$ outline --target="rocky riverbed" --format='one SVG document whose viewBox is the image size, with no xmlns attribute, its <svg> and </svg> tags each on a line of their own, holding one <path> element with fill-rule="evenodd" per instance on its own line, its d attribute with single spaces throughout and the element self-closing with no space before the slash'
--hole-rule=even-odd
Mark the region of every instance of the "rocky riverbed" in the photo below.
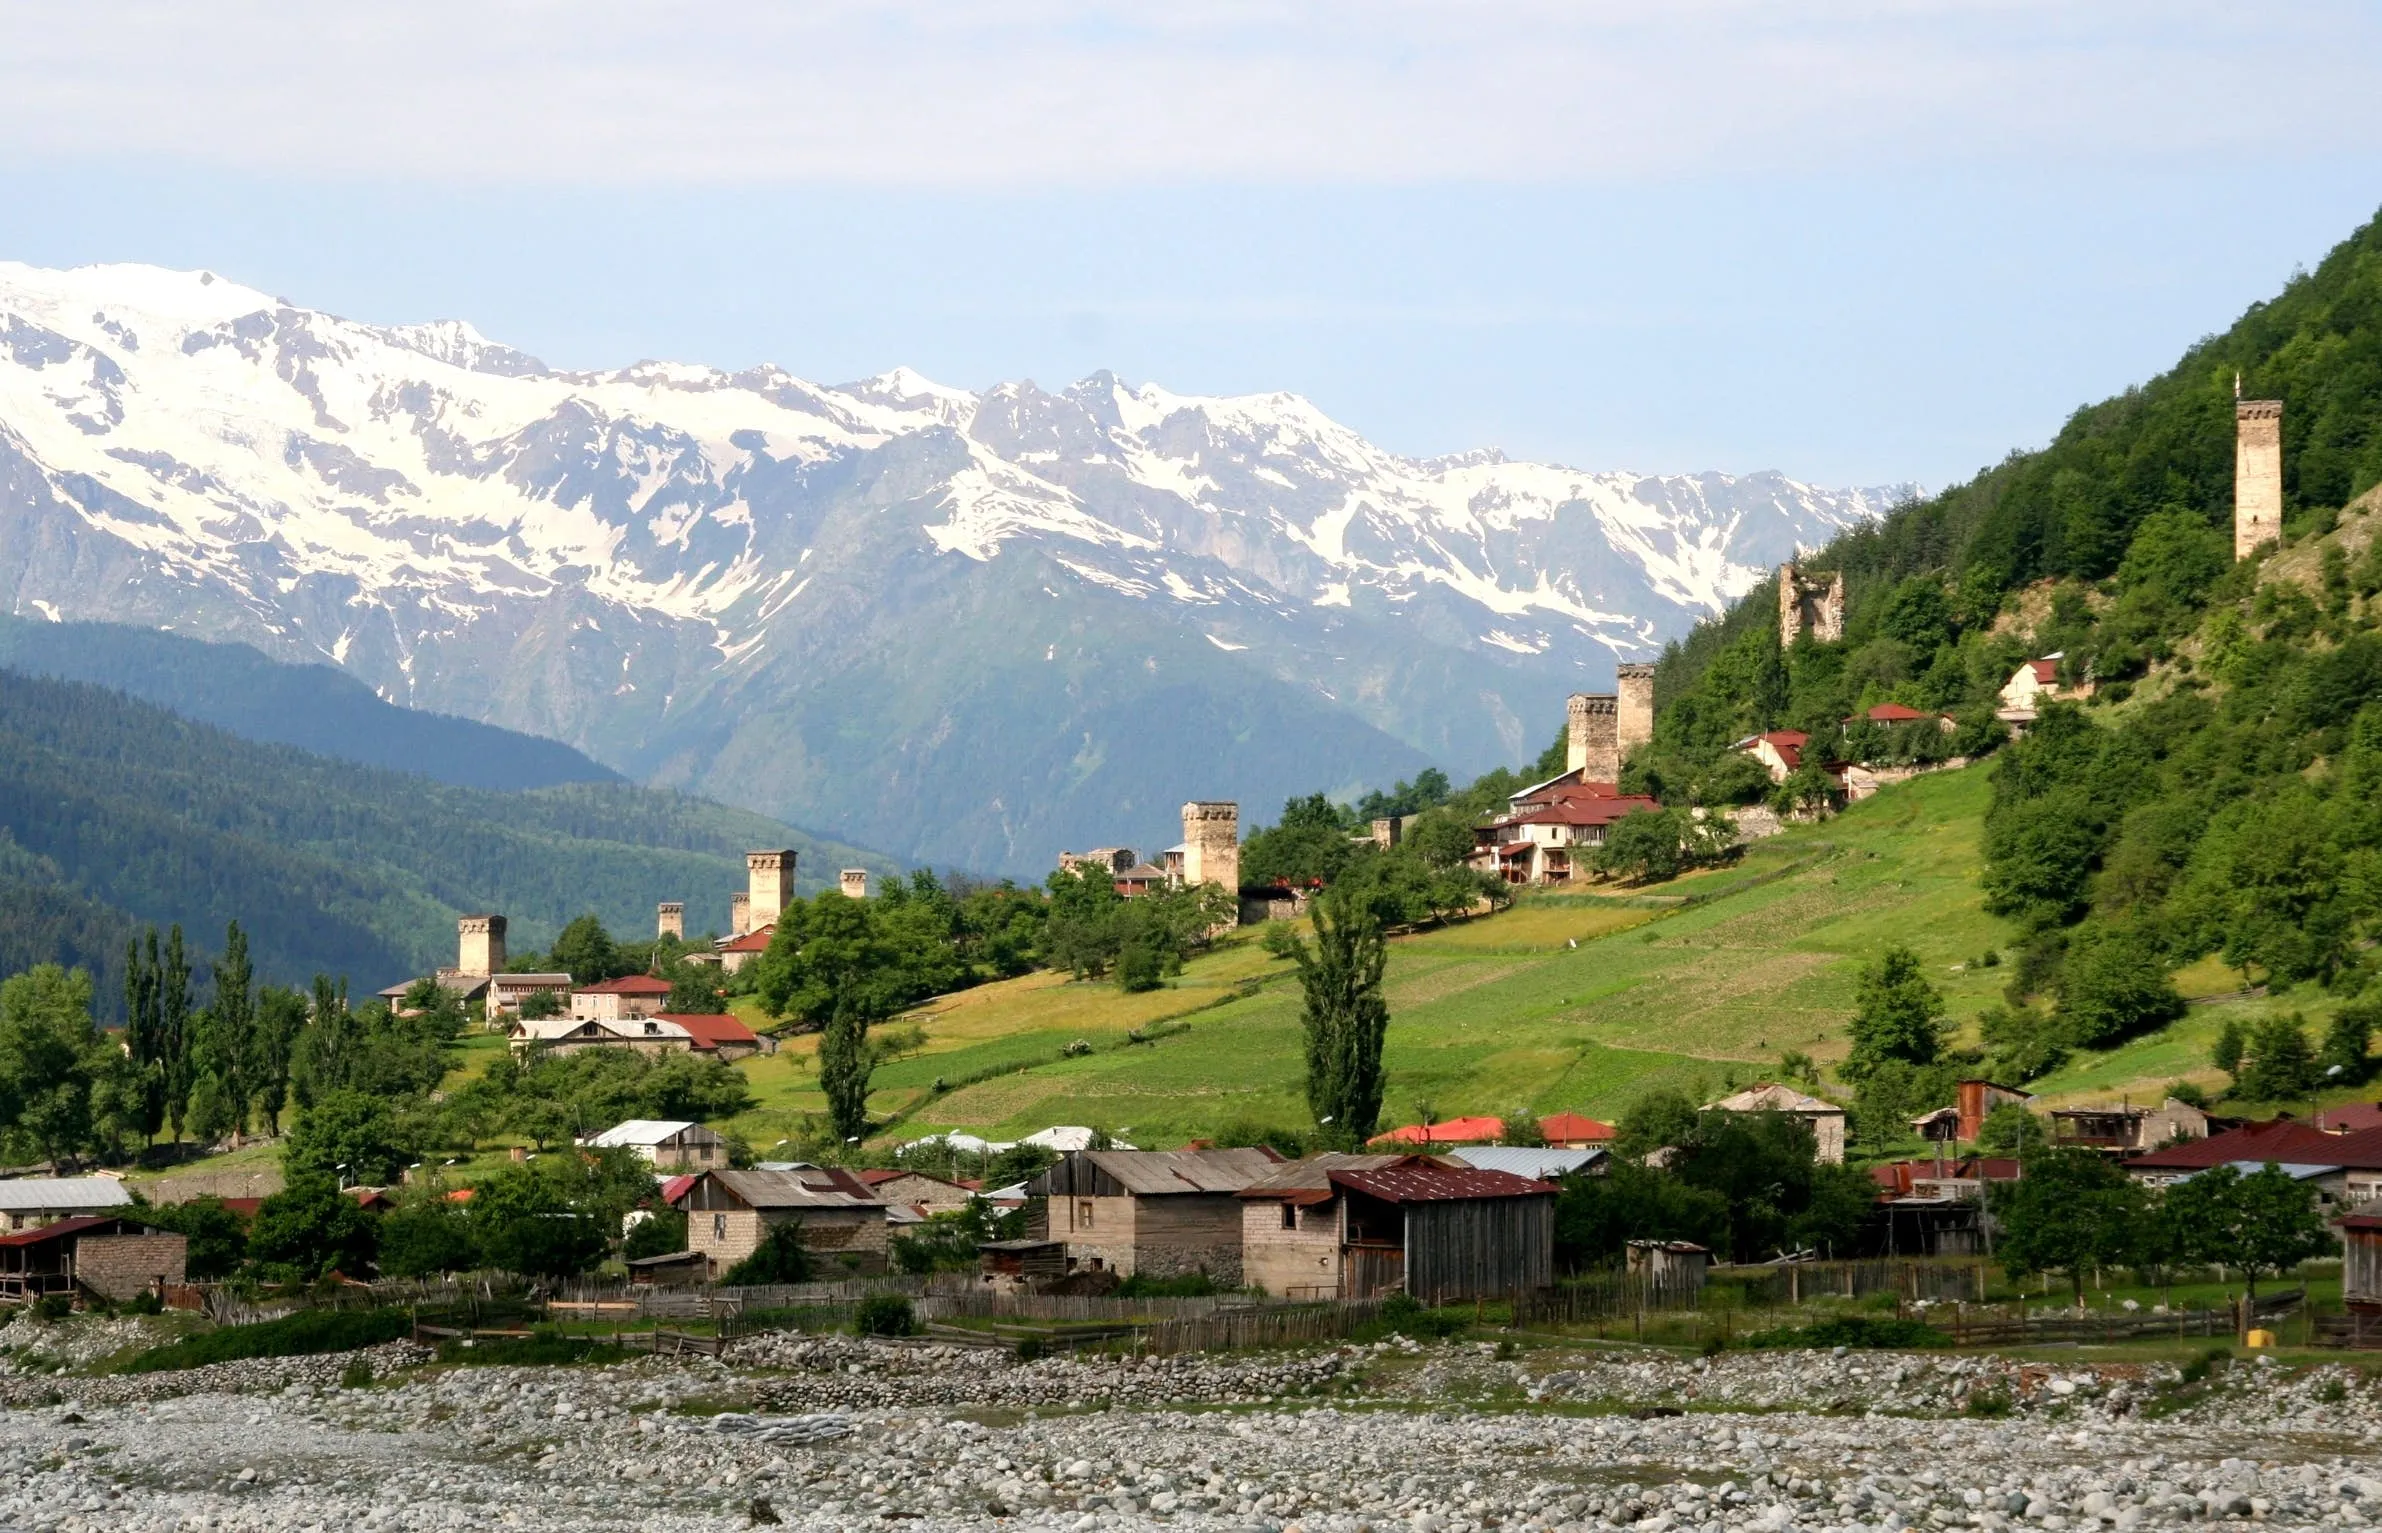
<svg viewBox="0 0 2382 1533">
<path fill-rule="evenodd" d="M 1477 1529 L 1978 1529 L 2117 1530 L 2219 1521 L 2334 1528 L 2382 1520 L 2382 1395 L 2354 1369 L 2228 1361 L 2188 1381 L 2169 1364 L 2071 1365 L 1920 1353 L 1730 1352 L 1709 1360 L 1612 1345 L 1501 1351 L 1484 1343 L 1385 1344 L 1247 1356 L 1016 1361 L 997 1353 L 776 1334 L 742 1340 L 725 1359 L 649 1359 L 607 1368 L 440 1368 L 406 1343 L 341 1356 L 228 1363 L 182 1373 L 86 1377 L 29 1366 L 0 1380 L 0 1528 L 31 1533 L 378 1533 L 446 1529 L 608 1530 L 847 1529 L 1263 1529 L 1273 1533 L 1465 1533 Z M 43 1359 L 118 1350 L 58 1334 Z M 339 1384 L 359 1358 L 378 1375 L 368 1388 Z"/>
</svg>

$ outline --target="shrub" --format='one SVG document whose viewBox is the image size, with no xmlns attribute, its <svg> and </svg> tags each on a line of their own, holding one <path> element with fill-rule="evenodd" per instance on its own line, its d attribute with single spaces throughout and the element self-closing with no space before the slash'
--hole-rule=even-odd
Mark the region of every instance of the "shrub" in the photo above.
<svg viewBox="0 0 2382 1533">
<path fill-rule="evenodd" d="M 1019 1363 L 1028 1363 L 1038 1360 L 1046 1354 L 1047 1349 L 1046 1344 L 1041 1337 L 1029 1335 L 1020 1338 L 1015 1344 L 1014 1355 Z"/>
<path fill-rule="evenodd" d="M 1976 1389 L 1970 1393 L 1963 1407 L 1964 1414 L 1972 1418 L 1995 1419 L 2006 1417 L 2011 1413 L 2013 1403 L 2009 1393 L 1996 1389 Z"/>
<path fill-rule="evenodd" d="M 800 1221 L 790 1220 L 771 1227 L 753 1253 L 727 1270 L 720 1281 L 726 1286 L 740 1286 L 801 1283 L 810 1280 L 812 1273 L 810 1254 L 802 1243 Z"/>
<path fill-rule="evenodd" d="M 1948 1347 L 1953 1339 L 1943 1331 L 1920 1321 L 1887 1317 L 1844 1316 L 1801 1327 L 1782 1327 L 1748 1336 L 1746 1346 L 1757 1348 L 1835 1348 L 1896 1349 Z"/>
<path fill-rule="evenodd" d="M 138 1353 L 115 1370 L 123 1374 L 179 1370 L 239 1359 L 313 1355 L 359 1349 L 410 1336 L 414 1321 L 404 1309 L 383 1308 L 347 1311 L 312 1310 L 253 1325 L 224 1327 Z"/>
<path fill-rule="evenodd" d="M 906 1336 L 916 1334 L 918 1326 L 913 1305 L 909 1299 L 897 1294 L 876 1294 L 862 1301 L 855 1314 L 854 1329 L 856 1334 L 867 1336 Z"/>
<path fill-rule="evenodd" d="M 683 1210 L 665 1208 L 654 1210 L 652 1216 L 633 1227 L 624 1241 L 621 1254 L 625 1260 L 636 1260 L 654 1256 L 674 1254 L 688 1249 L 687 1216 Z"/>
<path fill-rule="evenodd" d="M 1114 1298 L 1170 1298 L 1211 1296 L 1221 1291 L 1204 1270 L 1170 1277 L 1153 1277 L 1137 1273 L 1121 1282 L 1114 1292 Z"/>
<path fill-rule="evenodd" d="M 50 1294 L 36 1299 L 30 1309 L 31 1317 L 46 1322 L 62 1321 L 72 1313 L 72 1298 L 67 1294 Z"/>
<path fill-rule="evenodd" d="M 371 1386 L 375 1377 L 370 1361 L 358 1357 L 343 1367 L 338 1383 L 342 1389 L 363 1389 Z"/>
</svg>

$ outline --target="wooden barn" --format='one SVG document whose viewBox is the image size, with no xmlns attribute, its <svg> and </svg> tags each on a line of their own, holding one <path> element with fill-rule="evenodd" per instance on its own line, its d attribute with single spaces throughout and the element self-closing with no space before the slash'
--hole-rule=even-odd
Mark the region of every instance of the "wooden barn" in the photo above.
<svg viewBox="0 0 2382 1533">
<path fill-rule="evenodd" d="M 1028 1196 L 1047 1199 L 1046 1238 L 1063 1242 L 1070 1267 L 1163 1277 L 1202 1272 L 1221 1287 L 1239 1287 L 1243 1281 L 1241 1208 L 1235 1195 L 1280 1165 L 1279 1156 L 1260 1148 L 1170 1151 L 1074 1150 L 1027 1185 Z"/>
<path fill-rule="evenodd" d="M 1243 1268 L 1246 1282 L 1279 1296 L 1364 1299 L 1401 1289 L 1428 1304 L 1508 1295 L 1552 1284 L 1554 1186 L 1503 1171 L 1474 1169 L 1426 1155 L 1325 1154 L 1281 1167 L 1241 1193 Z"/>
</svg>

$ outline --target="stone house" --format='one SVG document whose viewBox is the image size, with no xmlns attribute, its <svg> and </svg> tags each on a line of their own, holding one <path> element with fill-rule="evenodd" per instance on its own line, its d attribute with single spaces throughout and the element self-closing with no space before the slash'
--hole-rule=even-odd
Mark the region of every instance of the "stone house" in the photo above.
<svg viewBox="0 0 2382 1533">
<path fill-rule="evenodd" d="M 889 1249 L 888 1207 L 845 1173 L 801 1167 L 783 1170 L 713 1170 L 700 1174 L 677 1202 L 687 1212 L 689 1249 L 705 1257 L 709 1276 L 715 1280 L 758 1248 L 767 1231 L 788 1222 L 800 1223 L 802 1244 L 824 1266 L 840 1265 L 865 1276 L 884 1272 Z"/>
<path fill-rule="evenodd" d="M 16 1231 L 40 1227 L 73 1217 L 107 1213 L 128 1206 L 133 1200 L 122 1182 L 112 1176 L 60 1177 L 0 1179 L 0 1229 Z"/>
<path fill-rule="evenodd" d="M 185 1282 L 187 1239 L 183 1235 L 161 1231 L 130 1218 L 92 1215 L 70 1218 L 0 1236 L 0 1301 L 24 1301 L 55 1293 L 72 1293 L 79 1288 L 112 1300 L 127 1300 Z"/>
<path fill-rule="evenodd" d="M 1842 1107 L 1783 1085 L 1763 1082 L 1719 1101 L 1706 1104 L 1704 1110 L 1736 1113 L 1783 1112 L 1800 1118 L 1810 1126 L 1815 1136 L 1818 1161 L 1828 1164 L 1843 1164 L 1845 1154 L 1847 1114 Z"/>
<path fill-rule="evenodd" d="M 1474 830 L 1476 846 L 1467 861 L 1478 870 L 1493 872 L 1509 883 L 1538 885 L 1586 882 L 1593 876 L 1588 859 L 1604 843 L 1609 826 L 1630 814 L 1661 809 L 1654 797 L 1620 794 L 1607 783 L 1579 781 L 1557 784 L 1516 799 L 1507 813 Z"/>
<path fill-rule="evenodd" d="M 717 951 L 717 960 L 724 973 L 735 973 L 747 964 L 756 960 L 767 951 L 774 933 L 774 920 L 767 925 L 720 942 Z"/>
<path fill-rule="evenodd" d="M 928 1215 L 964 1210 L 978 1196 L 974 1190 L 957 1182 L 908 1169 L 879 1169 L 858 1171 L 858 1179 L 882 1202 L 918 1209 Z"/>
<path fill-rule="evenodd" d="M 1071 1268 L 1168 1277 L 1202 1271 L 1222 1288 L 1242 1284 L 1242 1211 L 1235 1195 L 1274 1169 L 1280 1158 L 1265 1148 L 1167 1151 L 1074 1150 L 1027 1185 L 1028 1197 L 1046 1199 L 1045 1238 L 1063 1242 Z"/>
<path fill-rule="evenodd" d="M 489 1017 L 517 1015 L 524 1000 L 541 991 L 551 992 L 560 1000 L 567 1000 L 573 989 L 573 978 L 566 972 L 526 972 L 489 975 L 485 997 L 485 1009 Z"/>
<path fill-rule="evenodd" d="M 728 1146 L 724 1136 L 698 1123 L 669 1120 L 627 1120 L 582 1142 L 589 1148 L 628 1148 L 659 1169 L 678 1170 L 708 1170 L 728 1164 Z"/>
<path fill-rule="evenodd" d="M 570 1015 L 575 1019 L 611 1021 L 649 1018 L 664 1011 L 672 987 L 670 982 L 651 975 L 632 975 L 576 989 L 570 996 Z"/>
<path fill-rule="evenodd" d="M 1428 1304 L 1507 1295 L 1552 1283 L 1554 1186 L 1502 1171 L 1473 1169 L 1426 1155 L 1330 1153 L 1283 1165 L 1241 1192 L 1243 1280 L 1269 1294 L 1297 1298 L 1367 1299 L 1402 1289 Z"/>
</svg>

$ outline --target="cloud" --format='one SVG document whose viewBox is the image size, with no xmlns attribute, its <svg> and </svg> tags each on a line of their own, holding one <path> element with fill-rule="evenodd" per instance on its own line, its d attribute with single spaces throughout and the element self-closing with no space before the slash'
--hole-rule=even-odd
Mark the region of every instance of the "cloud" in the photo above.
<svg viewBox="0 0 2382 1533">
<path fill-rule="evenodd" d="M 9 47 L 0 51 L 0 151 L 21 157 L 159 157 L 275 175 L 585 185 L 850 181 L 926 185 L 1092 185 L 1144 181 L 1535 181 L 1908 166 L 1958 161 L 2147 159 L 2370 148 L 2382 134 L 2362 66 L 2382 41 L 2372 8 L 2330 0 L 2267 9 L 2166 0 L 1817 0 L 1423 4 L 1376 0 L 1176 5 L 837 3 L 654 5 L 643 1 L 167 4 L 82 3 L 12 7 Z"/>
</svg>

